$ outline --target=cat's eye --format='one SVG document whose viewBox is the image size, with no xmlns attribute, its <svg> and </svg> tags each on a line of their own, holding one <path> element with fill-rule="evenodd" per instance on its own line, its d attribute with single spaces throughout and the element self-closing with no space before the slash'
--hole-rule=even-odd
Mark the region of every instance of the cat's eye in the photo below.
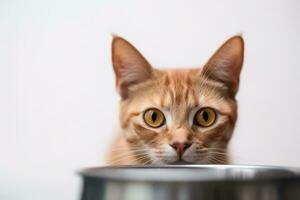
<svg viewBox="0 0 300 200">
<path fill-rule="evenodd" d="M 216 120 L 216 113 L 214 109 L 210 108 L 202 108 L 196 113 L 194 119 L 194 123 L 199 126 L 205 127 L 209 127 L 209 126 L 213 125 Z"/>
<path fill-rule="evenodd" d="M 149 126 L 153 128 L 157 128 L 161 126 L 165 123 L 165 118 L 163 113 L 159 110 L 155 108 L 150 108 L 144 112 L 144 116 L 143 116 L 145 123 Z"/>
</svg>

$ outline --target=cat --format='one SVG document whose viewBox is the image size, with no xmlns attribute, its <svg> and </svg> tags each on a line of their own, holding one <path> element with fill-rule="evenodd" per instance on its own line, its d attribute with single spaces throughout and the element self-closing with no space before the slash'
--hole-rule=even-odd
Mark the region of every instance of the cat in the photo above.
<svg viewBox="0 0 300 200">
<path fill-rule="evenodd" d="M 121 98 L 120 103 L 120 129 L 117 133 L 107 158 L 107 165 L 151 165 L 186 164 L 230 164 L 230 158 L 228 154 L 227 147 L 232 135 L 237 118 L 237 103 L 235 98 L 239 85 L 239 79 L 244 57 L 244 41 L 241 35 L 236 35 L 227 40 L 213 55 L 202 68 L 180 69 L 170 69 L 162 70 L 154 68 L 134 46 L 120 36 L 113 36 L 112 45 L 112 60 L 113 68 L 116 78 L 116 88 Z"/>
</svg>

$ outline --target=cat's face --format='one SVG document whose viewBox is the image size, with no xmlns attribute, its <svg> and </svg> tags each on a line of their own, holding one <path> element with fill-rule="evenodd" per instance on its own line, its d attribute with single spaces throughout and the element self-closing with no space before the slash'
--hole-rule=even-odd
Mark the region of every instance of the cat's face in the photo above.
<svg viewBox="0 0 300 200">
<path fill-rule="evenodd" d="M 227 163 L 226 148 L 232 134 L 237 117 L 237 108 L 235 97 L 238 88 L 239 76 L 243 60 L 243 41 L 241 37 L 237 36 L 227 41 L 212 57 L 203 68 L 187 69 L 161 70 L 153 68 L 133 46 L 125 40 L 119 37 L 114 37 L 112 48 L 113 65 L 116 75 L 117 88 L 122 98 L 120 110 L 120 121 L 124 136 L 133 153 L 141 164 L 169 164 L 181 162 L 190 163 Z"/>
</svg>

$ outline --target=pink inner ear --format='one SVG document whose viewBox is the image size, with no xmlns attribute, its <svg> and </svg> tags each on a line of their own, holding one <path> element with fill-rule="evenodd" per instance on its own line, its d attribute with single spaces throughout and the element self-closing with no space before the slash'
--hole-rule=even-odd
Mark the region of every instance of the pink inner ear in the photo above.
<svg viewBox="0 0 300 200">
<path fill-rule="evenodd" d="M 122 77 L 118 80 L 120 81 L 117 86 L 119 89 L 120 94 L 123 98 L 127 98 L 129 94 L 128 93 L 129 87 L 135 84 L 141 83 L 142 82 L 148 79 L 151 75 L 152 74 L 148 71 L 143 69 L 144 68 L 138 67 L 133 66 L 131 67 L 122 67 L 120 70 L 120 77 Z"/>
<path fill-rule="evenodd" d="M 217 51 L 209 60 L 203 69 L 203 75 L 208 77 L 214 80 L 219 81 L 223 83 L 229 87 L 230 91 L 234 96 L 237 91 L 239 83 L 239 78 L 243 62 L 244 48 L 244 44 L 243 39 L 239 36 L 234 36 L 224 43 Z"/>
<path fill-rule="evenodd" d="M 123 38 L 118 37 L 114 37 L 112 43 L 112 59 L 114 70 L 115 71 L 117 88 L 122 98 L 127 98 L 129 94 L 129 87 L 133 85 L 144 81 L 151 76 L 152 68 L 148 62 L 136 48 Z"/>
</svg>

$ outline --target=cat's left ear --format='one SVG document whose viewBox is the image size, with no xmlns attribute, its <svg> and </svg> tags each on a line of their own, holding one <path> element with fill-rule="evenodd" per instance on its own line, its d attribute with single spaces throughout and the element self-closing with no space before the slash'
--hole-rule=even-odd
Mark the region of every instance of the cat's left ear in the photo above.
<svg viewBox="0 0 300 200">
<path fill-rule="evenodd" d="M 227 86 L 231 95 L 234 96 L 238 90 L 240 73 L 243 64 L 244 50 L 244 42 L 242 36 L 234 36 L 225 42 L 209 60 L 205 65 L 201 74 L 213 80 L 221 82 Z"/>
<path fill-rule="evenodd" d="M 119 93 L 122 98 L 125 99 L 130 95 L 130 88 L 134 85 L 142 82 L 148 80 L 151 76 L 152 72 L 152 68 L 149 63 L 137 49 L 126 40 L 118 36 L 114 36 L 112 43 L 112 61 L 114 70 L 116 77 L 116 86 Z"/>
</svg>

